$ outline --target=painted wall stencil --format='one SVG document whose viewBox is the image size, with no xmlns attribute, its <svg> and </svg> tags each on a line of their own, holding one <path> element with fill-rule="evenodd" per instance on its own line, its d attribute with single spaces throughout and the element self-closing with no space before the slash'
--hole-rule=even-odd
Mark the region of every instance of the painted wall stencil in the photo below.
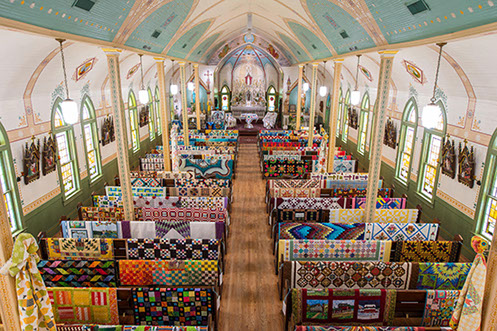
<svg viewBox="0 0 497 331">
<path fill-rule="evenodd" d="M 137 72 L 140 67 L 140 63 L 139 63 L 134 66 L 130 68 L 127 74 L 127 78 L 128 80 Z"/>
<path fill-rule="evenodd" d="M 456 164 L 455 145 L 453 139 L 451 142 L 449 134 L 446 139 L 444 138 L 442 154 L 442 164 L 441 166 L 443 174 L 453 179 L 455 178 L 456 170 Z"/>
<path fill-rule="evenodd" d="M 372 82 L 373 81 L 373 77 L 370 71 L 366 68 L 360 65 L 359 68 L 361 72 L 368 80 Z"/>
<path fill-rule="evenodd" d="M 412 77 L 415 81 L 421 84 L 425 84 L 426 80 L 423 70 L 422 70 L 410 61 L 404 60 L 403 63 L 406 70 Z"/>
<path fill-rule="evenodd" d="M 393 149 L 395 149 L 397 145 L 397 130 L 393 121 L 389 118 L 385 126 L 385 132 L 383 144 Z"/>
<path fill-rule="evenodd" d="M 471 188 L 473 188 L 475 179 L 475 168 L 474 151 L 472 146 L 471 149 L 468 149 L 467 140 L 464 140 L 464 149 L 461 143 L 459 145 L 459 152 L 458 159 L 459 163 L 458 170 L 458 181 Z"/>
<path fill-rule="evenodd" d="M 51 132 L 50 131 L 48 139 L 45 136 L 44 139 L 42 157 L 42 171 L 44 176 L 52 172 L 56 169 L 57 154 L 56 149 L 56 145 L 55 141 Z"/>
<path fill-rule="evenodd" d="M 23 170 L 24 182 L 26 185 L 35 180 L 40 179 L 40 141 L 35 142 L 35 137 L 33 135 L 30 146 L 27 141 L 24 148 L 23 163 Z"/>
<path fill-rule="evenodd" d="M 84 62 L 79 66 L 76 69 L 74 74 L 72 78 L 77 81 L 78 81 L 83 78 L 92 70 L 94 66 L 98 61 L 99 60 L 96 57 L 89 59 Z"/>
<path fill-rule="evenodd" d="M 107 116 L 103 121 L 103 123 L 101 127 L 101 142 L 103 146 L 104 146 L 114 141 L 115 141 L 114 121 L 113 120 L 112 116 Z"/>
</svg>

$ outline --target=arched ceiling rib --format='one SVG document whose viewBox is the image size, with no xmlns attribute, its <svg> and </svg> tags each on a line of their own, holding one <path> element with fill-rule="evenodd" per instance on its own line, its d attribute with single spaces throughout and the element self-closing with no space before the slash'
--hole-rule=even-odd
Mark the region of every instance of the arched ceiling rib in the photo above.
<svg viewBox="0 0 497 331">
<path fill-rule="evenodd" d="M 217 49 L 237 37 L 243 36 L 246 32 L 248 12 L 253 14 L 253 28 L 255 33 L 261 36 L 291 63 L 317 60 L 358 51 L 407 46 L 425 39 L 441 36 L 445 39 L 461 37 L 464 30 L 481 27 L 470 33 L 478 33 L 497 29 L 497 8 L 492 1 L 475 0 L 470 3 L 466 0 L 441 1 L 437 0 L 424 0 L 427 9 L 413 15 L 405 1 L 399 0 L 129 0 L 97 1 L 89 11 L 76 7 L 74 1 L 46 0 L 10 0 L 0 2 L 0 25 L 11 27 L 20 26 L 15 22 L 22 22 L 22 29 L 54 36 L 58 32 L 71 39 L 82 41 L 93 41 L 97 44 L 114 46 L 144 52 L 182 58 L 192 61 L 208 62 Z"/>
</svg>

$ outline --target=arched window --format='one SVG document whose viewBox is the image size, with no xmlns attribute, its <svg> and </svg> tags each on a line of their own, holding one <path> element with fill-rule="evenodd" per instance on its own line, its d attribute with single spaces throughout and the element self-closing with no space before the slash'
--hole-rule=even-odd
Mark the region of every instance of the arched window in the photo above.
<svg viewBox="0 0 497 331">
<path fill-rule="evenodd" d="M 137 152 L 140 148 L 140 138 L 138 121 L 137 106 L 136 99 L 133 91 L 129 91 L 128 106 L 129 114 L 132 148 L 133 152 Z"/>
<path fill-rule="evenodd" d="M 414 98 L 408 100 L 404 109 L 401 126 L 399 144 L 397 154 L 397 159 L 395 173 L 395 178 L 405 185 L 407 185 L 409 181 L 411 170 L 411 163 L 414 150 L 418 121 L 418 111 L 416 102 Z"/>
<path fill-rule="evenodd" d="M 81 116 L 81 121 L 84 143 L 89 180 L 91 184 L 100 177 L 102 176 L 101 159 L 97 129 L 95 110 L 91 100 L 88 96 L 84 96 L 82 103 Z"/>
<path fill-rule="evenodd" d="M 491 241 L 494 233 L 497 216 L 497 129 L 491 139 L 488 147 L 484 171 L 482 179 L 482 185 L 479 196 L 477 214 L 476 219 L 478 223 L 478 229 L 476 231 Z"/>
<path fill-rule="evenodd" d="M 22 213 L 15 172 L 13 166 L 13 161 L 7 134 L 3 126 L 0 123 L 0 183 L 2 186 L 3 193 L 12 233 L 22 230 L 23 225 L 22 222 Z"/>
<path fill-rule="evenodd" d="M 350 89 L 346 92 L 344 100 L 342 104 L 343 118 L 342 140 L 342 141 L 346 143 L 348 139 L 348 127 L 349 129 L 348 120 L 348 111 L 350 104 Z"/>
<path fill-rule="evenodd" d="M 159 89 L 156 85 L 155 92 L 155 100 L 154 98 L 155 104 L 155 111 L 156 121 L 157 133 L 158 135 L 162 135 L 162 130 L 161 113 L 160 104 Z"/>
<path fill-rule="evenodd" d="M 155 120 L 154 101 L 152 93 L 150 88 L 148 88 L 149 102 L 147 105 L 148 110 L 149 114 L 149 125 L 148 123 L 149 129 L 149 138 L 151 141 L 155 139 Z"/>
<path fill-rule="evenodd" d="M 369 95 L 366 93 L 363 98 L 361 105 L 360 116 L 359 133 L 358 140 L 358 152 L 363 155 L 365 151 L 366 141 L 367 141 L 368 129 L 370 109 L 370 104 Z"/>
<path fill-rule="evenodd" d="M 343 107 L 342 90 L 340 87 L 339 94 L 339 105 L 337 118 L 336 133 L 336 137 L 338 138 L 340 136 L 342 127 L 341 124 L 342 123 Z"/>
<path fill-rule="evenodd" d="M 64 199 L 67 200 L 76 194 L 80 189 L 80 182 L 78 165 L 73 126 L 66 123 L 63 119 L 61 105 L 62 100 L 58 98 L 55 103 L 52 112 L 52 129 L 57 143 L 58 157 L 58 166 L 59 180 Z"/>
<path fill-rule="evenodd" d="M 225 111 L 229 111 L 230 109 L 231 93 L 227 85 L 224 85 L 221 90 L 221 110 Z"/>
<path fill-rule="evenodd" d="M 436 127 L 433 129 L 429 129 L 425 128 L 424 131 L 423 143 L 420 163 L 418 175 L 418 183 L 417 190 L 420 195 L 432 202 L 436 192 L 436 184 L 438 180 L 439 170 L 439 160 L 442 147 L 442 141 L 446 131 L 446 116 L 443 104 L 439 100 L 438 104 L 440 112 L 437 117 L 438 119 Z"/>
</svg>

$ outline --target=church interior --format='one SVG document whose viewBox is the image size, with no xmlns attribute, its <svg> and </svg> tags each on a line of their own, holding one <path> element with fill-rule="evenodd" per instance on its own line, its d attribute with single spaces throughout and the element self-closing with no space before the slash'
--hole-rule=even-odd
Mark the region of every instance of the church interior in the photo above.
<svg viewBox="0 0 497 331">
<path fill-rule="evenodd" d="M 0 102 L 0 192 L 4 198 L 0 208 L 0 330 L 7 331 L 260 331 L 497 331 L 497 319 L 497 131 L 497 65 L 497 2 L 488 0 L 5 0 L 0 2 Z"/>
</svg>

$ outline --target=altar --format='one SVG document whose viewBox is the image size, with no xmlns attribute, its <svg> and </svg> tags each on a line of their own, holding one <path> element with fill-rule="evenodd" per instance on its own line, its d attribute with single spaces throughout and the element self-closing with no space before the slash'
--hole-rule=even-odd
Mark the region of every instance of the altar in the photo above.
<svg viewBox="0 0 497 331">
<path fill-rule="evenodd" d="M 239 105 L 241 106 L 232 106 L 231 109 L 234 117 L 235 117 L 240 120 L 242 114 L 245 113 L 250 113 L 257 114 L 259 118 L 263 118 L 267 109 L 263 106 L 256 106 L 258 105 L 250 106 L 243 106 Z"/>
</svg>

